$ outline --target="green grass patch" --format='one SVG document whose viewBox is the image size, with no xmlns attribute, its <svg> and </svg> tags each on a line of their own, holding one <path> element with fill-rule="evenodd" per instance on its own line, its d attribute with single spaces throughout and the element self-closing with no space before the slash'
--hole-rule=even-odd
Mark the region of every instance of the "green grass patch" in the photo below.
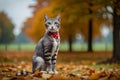
<svg viewBox="0 0 120 80">
<path fill-rule="evenodd" d="M 0 50 L 29 50 L 34 51 L 36 44 L 10 44 L 6 45 L 4 44 L 0 44 Z M 98 44 L 93 44 L 93 50 L 96 51 L 112 51 L 113 49 L 113 45 L 111 44 L 102 44 L 104 43 L 100 44 L 96 43 Z M 87 44 L 85 43 L 86 44 L 80 43 L 75 43 L 72 45 L 73 51 L 87 51 L 88 47 L 87 49 Z M 61 43 L 60 46 L 59 50 L 62 51 L 68 51 L 69 49 L 69 45 L 66 43 Z"/>
</svg>

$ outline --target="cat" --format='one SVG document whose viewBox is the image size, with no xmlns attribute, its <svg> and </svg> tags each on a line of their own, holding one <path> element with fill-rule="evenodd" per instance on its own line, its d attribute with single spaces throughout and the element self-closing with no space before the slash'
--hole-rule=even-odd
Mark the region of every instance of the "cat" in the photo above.
<svg viewBox="0 0 120 80">
<path fill-rule="evenodd" d="M 52 74 L 57 74 L 58 72 L 56 70 L 56 61 L 59 48 L 60 42 L 60 37 L 59 33 L 60 25 L 60 15 L 56 15 L 58 16 L 54 18 L 49 18 L 48 15 L 45 15 L 44 17 L 45 21 L 46 31 L 44 35 L 39 41 L 35 49 L 35 52 L 33 56 L 32 63 L 33 67 L 32 68 L 33 73 L 37 70 L 38 70 Z"/>
</svg>

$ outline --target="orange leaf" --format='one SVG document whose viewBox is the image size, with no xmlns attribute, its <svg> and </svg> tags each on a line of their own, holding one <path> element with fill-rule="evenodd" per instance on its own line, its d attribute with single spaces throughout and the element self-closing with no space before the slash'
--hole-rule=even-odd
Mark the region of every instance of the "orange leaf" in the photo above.
<svg viewBox="0 0 120 80">
<path fill-rule="evenodd" d="M 35 71 L 33 76 L 37 77 L 41 77 L 42 76 L 42 72 L 41 72 L 38 70 Z"/>
</svg>

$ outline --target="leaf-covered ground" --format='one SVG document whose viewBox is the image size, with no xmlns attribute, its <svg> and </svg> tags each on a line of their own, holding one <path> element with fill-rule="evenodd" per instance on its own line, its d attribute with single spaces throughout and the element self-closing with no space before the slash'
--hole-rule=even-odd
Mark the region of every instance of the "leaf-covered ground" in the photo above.
<svg viewBox="0 0 120 80">
<path fill-rule="evenodd" d="M 31 60 L 33 55 L 33 52 L 27 51 L 0 51 L 0 80 L 47 80 L 45 79 L 50 80 L 120 80 L 120 65 L 116 64 L 111 64 L 97 65 L 96 63 L 100 61 L 104 60 L 111 57 L 111 52 L 104 52 L 86 53 L 82 52 L 82 53 L 77 52 L 73 53 L 65 52 L 59 52 L 59 54 L 57 62 L 57 72 L 58 70 L 59 74 L 55 75 L 43 73 L 39 71 L 37 71 L 33 74 L 31 73 L 32 69 L 32 64 Z"/>
</svg>

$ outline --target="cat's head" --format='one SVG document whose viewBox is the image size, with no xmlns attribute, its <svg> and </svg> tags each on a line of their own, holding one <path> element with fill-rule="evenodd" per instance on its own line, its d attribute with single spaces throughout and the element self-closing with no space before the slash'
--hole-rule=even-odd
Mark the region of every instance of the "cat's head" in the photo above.
<svg viewBox="0 0 120 80">
<path fill-rule="evenodd" d="M 48 15 L 46 15 L 44 16 L 45 20 L 45 24 L 47 32 L 58 32 L 60 27 L 60 15 L 58 15 L 54 18 L 49 18 Z"/>
</svg>

